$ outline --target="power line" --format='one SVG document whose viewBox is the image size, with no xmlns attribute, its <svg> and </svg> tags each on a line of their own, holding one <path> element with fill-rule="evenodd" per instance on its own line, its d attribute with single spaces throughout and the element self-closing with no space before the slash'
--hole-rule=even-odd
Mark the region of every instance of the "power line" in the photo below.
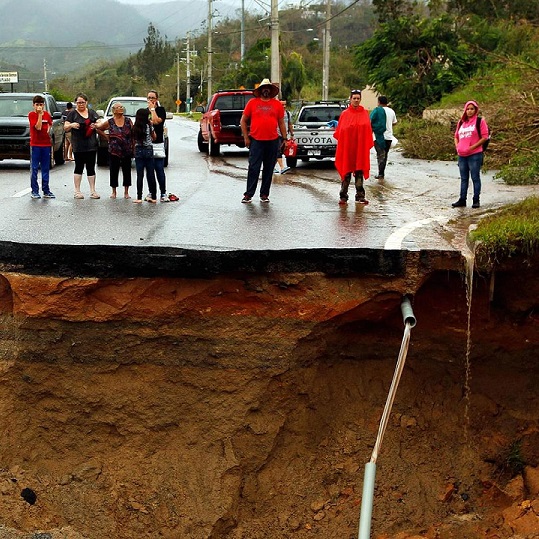
<svg viewBox="0 0 539 539">
<path fill-rule="evenodd" d="M 145 42 L 138 42 L 136 43 L 114 44 L 73 45 L 69 46 L 35 45 L 30 48 L 41 51 L 72 51 L 91 50 L 135 48 L 142 48 Z M 351 4 L 329 18 L 325 19 L 314 25 L 314 29 L 320 27 L 337 17 L 362 0 L 354 0 Z M 23 51 L 28 52 L 30 47 L 18 46 L 0 46 L 0 53 L 4 52 Z M 213 32 L 218 35 L 223 36 L 240 33 L 242 30 L 233 30 L 226 32 Z M 268 25 L 260 25 L 245 29 L 246 32 L 265 29 Z M 293 30 L 284 30 L 279 30 L 284 33 L 292 33 L 305 32 L 305 29 Z M 177 39 L 164 40 L 167 44 L 176 45 Z"/>
</svg>

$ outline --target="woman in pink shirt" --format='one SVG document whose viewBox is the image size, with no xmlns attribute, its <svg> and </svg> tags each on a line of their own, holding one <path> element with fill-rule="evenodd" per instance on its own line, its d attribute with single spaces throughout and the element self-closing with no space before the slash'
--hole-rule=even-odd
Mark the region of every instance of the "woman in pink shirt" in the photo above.
<svg viewBox="0 0 539 539">
<path fill-rule="evenodd" d="M 481 182 L 480 175 L 481 167 L 483 163 L 483 143 L 488 140 L 489 133 L 487 124 L 483 117 L 480 119 L 479 128 L 477 123 L 478 117 L 479 107 L 476 101 L 472 100 L 466 102 L 463 114 L 457 126 L 454 136 L 455 146 L 458 156 L 458 163 L 461 181 L 460 196 L 458 200 L 452 204 L 452 207 L 465 207 L 470 175 L 473 183 L 473 199 L 472 208 L 480 208 L 480 202 Z"/>
</svg>

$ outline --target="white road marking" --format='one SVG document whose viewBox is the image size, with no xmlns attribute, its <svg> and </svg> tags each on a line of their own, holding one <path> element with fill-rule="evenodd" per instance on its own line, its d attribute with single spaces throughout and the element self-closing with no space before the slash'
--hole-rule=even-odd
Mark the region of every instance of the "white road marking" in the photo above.
<svg viewBox="0 0 539 539">
<path fill-rule="evenodd" d="M 435 222 L 443 223 L 448 219 L 442 216 L 432 218 L 427 218 L 409 223 L 400 228 L 389 236 L 384 245 L 384 249 L 388 250 L 393 249 L 400 250 L 402 245 L 402 241 L 414 230 L 428 224 Z"/>
<path fill-rule="evenodd" d="M 12 198 L 19 198 L 31 193 L 31 188 L 27 188 L 13 195 L 12 194 Z"/>
</svg>

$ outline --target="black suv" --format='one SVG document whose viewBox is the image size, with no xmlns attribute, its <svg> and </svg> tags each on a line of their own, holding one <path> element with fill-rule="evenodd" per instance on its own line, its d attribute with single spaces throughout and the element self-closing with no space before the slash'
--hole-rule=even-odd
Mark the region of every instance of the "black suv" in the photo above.
<svg viewBox="0 0 539 539">
<path fill-rule="evenodd" d="M 33 99 L 36 93 L 0 93 L 0 160 L 7 159 L 30 159 L 30 130 L 28 118 L 28 113 L 33 110 Z M 52 146 L 51 159 L 51 166 L 64 163 L 64 133 L 63 122 L 61 118 L 62 114 L 53 96 L 49 94 L 38 94 L 43 96 L 45 103 L 45 108 L 53 118 L 53 124 L 50 133 Z"/>
</svg>

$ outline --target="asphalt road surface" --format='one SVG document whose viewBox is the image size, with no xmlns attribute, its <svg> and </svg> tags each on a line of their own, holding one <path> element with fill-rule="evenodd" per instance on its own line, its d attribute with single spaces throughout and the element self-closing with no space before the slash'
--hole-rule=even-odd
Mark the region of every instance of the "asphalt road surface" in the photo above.
<svg viewBox="0 0 539 539">
<path fill-rule="evenodd" d="M 405 159 L 398 151 L 391 151 L 384 181 L 371 179 L 366 182 L 368 206 L 356 205 L 353 201 L 342 207 L 338 205 L 339 179 L 331 160 L 299 162 L 297 168 L 284 175 L 275 175 L 269 204 L 261 204 L 257 194 L 251 204 L 240 204 L 246 182 L 247 152 L 224 145 L 221 157 L 210 157 L 199 152 L 196 143 L 198 124 L 186 119 L 175 118 L 167 122 L 171 145 L 169 166 L 166 170 L 168 190 L 181 198 L 178 202 L 138 205 L 122 198 L 110 199 L 108 168 L 98 167 L 97 185 L 101 200 L 90 200 L 87 180 L 83 179 L 84 200 L 73 199 L 73 163 L 67 163 L 52 170 L 50 185 L 57 198 L 53 200 L 34 200 L 30 198 L 28 161 L 0 161 L 0 241 L 36 244 L 154 246 L 221 251 L 245 250 L 336 249 L 360 248 L 414 250 L 427 249 L 460 250 L 462 237 L 470 224 L 486 213 L 508 202 L 519 200 L 537 191 L 535 187 L 506 187 L 490 173 L 483 174 L 482 207 L 478 210 L 467 208 L 452 209 L 450 203 L 458 198 L 459 182 L 456 162 L 426 162 Z M 371 155 L 373 177 L 376 171 L 374 150 Z"/>
</svg>

